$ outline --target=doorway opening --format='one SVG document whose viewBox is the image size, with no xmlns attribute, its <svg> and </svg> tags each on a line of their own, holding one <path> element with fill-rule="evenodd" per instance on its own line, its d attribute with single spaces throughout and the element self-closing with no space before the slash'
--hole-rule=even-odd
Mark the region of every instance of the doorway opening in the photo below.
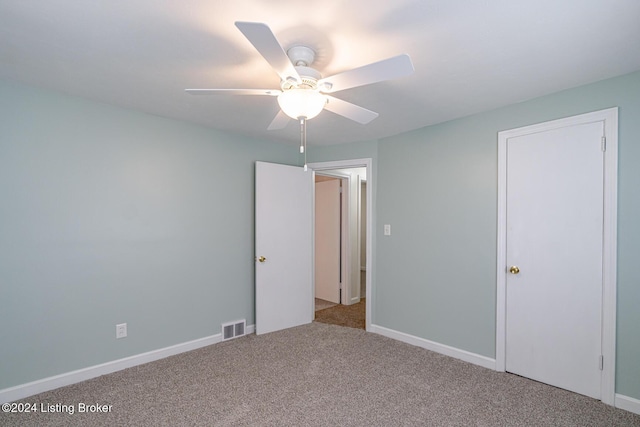
<svg viewBox="0 0 640 427">
<path fill-rule="evenodd" d="M 334 229 L 328 233 L 333 237 L 327 245 L 326 231 L 318 230 L 318 225 L 327 225 L 327 221 L 319 216 L 314 219 L 316 234 L 314 265 L 314 302 L 317 296 L 324 296 L 316 307 L 315 320 L 327 323 L 334 323 L 332 318 L 340 318 L 334 322 L 343 326 L 360 327 L 369 331 L 372 315 L 371 307 L 372 283 L 371 242 L 372 216 L 372 181 L 371 159 L 356 159 L 350 160 L 308 164 L 314 172 L 316 184 L 321 183 L 315 188 L 314 203 L 315 215 L 323 214 L 317 210 L 326 207 L 324 199 L 318 200 L 333 192 L 338 203 L 329 203 L 328 211 L 331 218 L 328 222 Z M 333 287 L 327 291 L 327 283 L 320 283 L 328 277 Z M 327 257 L 331 263 L 325 264 Z M 353 326 L 360 322 L 363 326 Z M 363 317 L 361 322 L 358 317 Z"/>
</svg>

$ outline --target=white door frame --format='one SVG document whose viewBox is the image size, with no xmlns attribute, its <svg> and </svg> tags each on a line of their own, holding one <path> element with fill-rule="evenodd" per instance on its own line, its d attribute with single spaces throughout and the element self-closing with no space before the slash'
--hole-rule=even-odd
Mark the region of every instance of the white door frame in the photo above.
<svg viewBox="0 0 640 427">
<path fill-rule="evenodd" d="M 615 399 L 616 316 L 616 298 L 617 234 L 617 183 L 618 161 L 618 107 L 608 109 L 500 132 L 498 134 L 498 183 L 497 258 L 496 325 L 496 370 L 505 372 L 506 366 L 506 278 L 507 273 L 506 256 L 506 228 L 507 208 L 506 204 L 507 168 L 507 145 L 509 138 L 575 125 L 594 122 L 604 122 L 605 140 L 602 145 L 607 147 L 604 154 L 604 175 L 603 266 L 602 348 L 603 362 L 601 392 L 601 399 L 604 404 L 614 405 Z"/>
<path fill-rule="evenodd" d="M 366 230 L 367 234 L 366 239 L 366 262 L 367 268 L 366 273 L 366 312 L 365 327 L 368 332 L 371 329 L 373 288 L 374 284 L 372 278 L 375 267 L 372 261 L 372 245 L 374 217 L 374 211 L 372 206 L 374 178 L 374 172 L 372 166 L 372 158 L 363 158 L 357 159 L 334 161 L 309 163 L 308 166 L 311 170 L 316 171 L 356 168 L 365 167 L 367 176 L 367 201 Z"/>
</svg>

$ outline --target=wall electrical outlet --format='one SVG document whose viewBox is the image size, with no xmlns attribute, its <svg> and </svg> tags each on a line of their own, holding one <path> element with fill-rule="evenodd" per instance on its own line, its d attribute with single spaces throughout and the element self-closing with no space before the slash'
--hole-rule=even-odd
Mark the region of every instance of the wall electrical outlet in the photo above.
<svg viewBox="0 0 640 427">
<path fill-rule="evenodd" d="M 391 225 L 389 224 L 385 224 L 384 227 L 384 235 L 388 236 L 391 235 Z"/>
<path fill-rule="evenodd" d="M 116 327 L 116 338 L 118 339 L 122 338 L 127 337 L 127 324 L 125 323 L 121 323 L 123 324 L 117 324 Z"/>
</svg>

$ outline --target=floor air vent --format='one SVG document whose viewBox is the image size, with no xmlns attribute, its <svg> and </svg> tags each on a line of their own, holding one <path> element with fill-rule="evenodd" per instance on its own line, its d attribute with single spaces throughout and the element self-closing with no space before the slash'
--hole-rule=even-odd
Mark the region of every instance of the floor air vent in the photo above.
<svg viewBox="0 0 640 427">
<path fill-rule="evenodd" d="M 245 335 L 246 325 L 246 320 L 242 319 L 244 320 L 228 323 L 222 324 L 222 339 L 223 341 Z"/>
</svg>

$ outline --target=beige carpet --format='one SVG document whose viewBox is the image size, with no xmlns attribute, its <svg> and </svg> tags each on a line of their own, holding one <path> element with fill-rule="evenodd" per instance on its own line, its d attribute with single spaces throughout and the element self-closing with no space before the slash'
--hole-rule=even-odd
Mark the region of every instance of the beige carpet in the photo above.
<svg viewBox="0 0 640 427">
<path fill-rule="evenodd" d="M 365 329 L 365 323 L 366 303 L 364 298 L 359 303 L 346 306 L 347 305 L 336 305 L 332 307 L 323 309 L 315 312 L 315 321 L 318 322 L 361 329 Z"/>
<path fill-rule="evenodd" d="M 22 401 L 37 405 L 66 405 L 76 412 L 0 414 L 0 426 L 350 426 L 640 426 L 640 416 L 605 405 L 595 400 L 509 374 L 499 373 L 361 330 L 315 323 L 261 336 L 250 335 L 136 367 L 28 398 Z M 77 413 L 80 403 L 111 405 L 111 411 L 106 413 Z"/>
<path fill-rule="evenodd" d="M 337 305 L 338 304 L 328 301 L 319 298 L 315 298 L 315 311 L 317 311 L 332 307 Z"/>
</svg>

